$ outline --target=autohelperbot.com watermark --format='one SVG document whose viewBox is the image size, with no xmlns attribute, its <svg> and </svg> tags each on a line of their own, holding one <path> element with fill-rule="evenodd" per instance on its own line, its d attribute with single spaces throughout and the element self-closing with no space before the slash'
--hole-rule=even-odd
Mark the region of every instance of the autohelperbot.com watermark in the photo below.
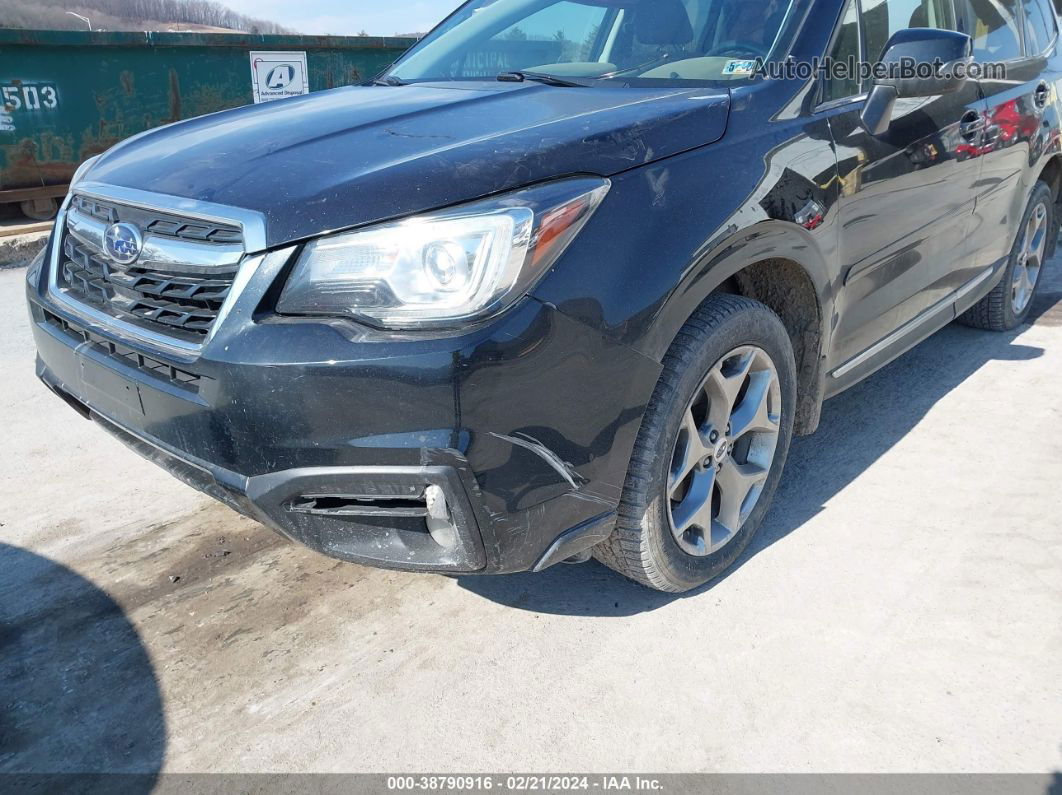
<svg viewBox="0 0 1062 795">
<path fill-rule="evenodd" d="M 890 80 L 930 79 L 949 80 L 976 79 L 1007 80 L 1007 64 L 999 62 L 981 62 L 965 60 L 946 62 L 940 60 L 922 61 L 908 57 L 886 62 L 872 62 L 851 57 L 843 59 L 816 57 L 809 60 L 798 60 L 792 57 L 779 61 L 766 61 L 758 59 L 728 65 L 728 73 L 753 75 L 776 80 L 807 80 L 820 75 L 830 80 L 847 81 L 858 80 L 863 83 Z"/>
</svg>

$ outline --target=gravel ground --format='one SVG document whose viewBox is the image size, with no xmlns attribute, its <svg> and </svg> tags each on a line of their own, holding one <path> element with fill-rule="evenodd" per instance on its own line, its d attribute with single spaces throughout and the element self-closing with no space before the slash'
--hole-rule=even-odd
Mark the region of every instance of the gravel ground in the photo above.
<svg viewBox="0 0 1062 795">
<path fill-rule="evenodd" d="M 17 268 L 24 268 L 46 244 L 49 234 L 48 230 L 38 230 L 24 233 L 0 236 L 0 269 Z"/>
<path fill-rule="evenodd" d="M 828 403 L 820 432 L 796 443 L 777 502 L 760 537 L 735 571 L 710 587 L 680 598 L 644 591 L 595 564 L 561 566 L 540 575 L 456 579 L 372 570 L 319 557 L 191 491 L 78 416 L 36 382 L 20 271 L 0 271 L 0 371 L 5 438 L 0 472 L 0 771 L 108 770 L 189 772 L 374 771 L 982 771 L 1051 773 L 1062 765 L 1062 270 L 1056 261 L 1038 302 L 1036 322 L 1004 336 L 951 326 L 863 384 Z"/>
</svg>

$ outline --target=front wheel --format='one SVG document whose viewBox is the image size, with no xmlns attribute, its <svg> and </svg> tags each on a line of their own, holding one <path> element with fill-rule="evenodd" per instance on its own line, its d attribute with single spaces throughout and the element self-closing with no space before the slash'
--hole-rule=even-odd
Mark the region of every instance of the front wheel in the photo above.
<svg viewBox="0 0 1062 795">
<path fill-rule="evenodd" d="M 761 525 L 780 478 L 792 435 L 796 391 L 794 353 L 785 328 L 775 313 L 759 302 L 737 296 L 717 295 L 706 301 L 682 329 L 665 358 L 664 369 L 644 417 L 622 495 L 616 527 L 611 537 L 595 549 L 595 556 L 607 566 L 636 581 L 662 591 L 683 592 L 717 577 L 737 559 Z"/>
</svg>

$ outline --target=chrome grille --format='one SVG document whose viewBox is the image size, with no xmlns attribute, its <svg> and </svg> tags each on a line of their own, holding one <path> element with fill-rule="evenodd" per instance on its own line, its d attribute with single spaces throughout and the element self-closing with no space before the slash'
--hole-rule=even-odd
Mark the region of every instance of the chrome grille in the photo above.
<svg viewBox="0 0 1062 795">
<path fill-rule="evenodd" d="M 105 202 L 92 197 L 74 196 L 68 211 L 57 276 L 57 286 L 73 299 L 112 316 L 174 338 L 193 343 L 202 342 L 209 333 L 233 284 L 244 251 L 239 227 L 165 214 L 136 207 Z M 107 225 L 121 221 L 134 224 L 143 231 L 144 243 L 139 259 L 130 266 L 117 264 L 104 254 L 103 243 Z"/>
<path fill-rule="evenodd" d="M 115 205 L 88 196 L 75 196 L 70 205 L 78 212 L 110 224 L 123 221 L 137 224 L 145 233 L 212 243 L 241 243 L 242 237 L 239 227 L 217 223 L 210 223 L 128 206 Z"/>
<path fill-rule="evenodd" d="M 108 223 L 116 223 L 118 219 L 116 208 L 88 197 L 75 196 L 71 205 L 83 213 Z"/>
</svg>

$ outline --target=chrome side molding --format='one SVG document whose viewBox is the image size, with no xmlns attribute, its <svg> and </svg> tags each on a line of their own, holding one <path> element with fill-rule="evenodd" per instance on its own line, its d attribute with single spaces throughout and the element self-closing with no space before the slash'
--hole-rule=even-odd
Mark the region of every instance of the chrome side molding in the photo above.
<svg viewBox="0 0 1062 795">
<path fill-rule="evenodd" d="M 960 288 L 907 322 L 885 337 L 832 372 L 831 376 L 836 379 L 840 378 L 884 351 L 906 335 L 944 310 L 956 303 L 990 278 L 996 268 L 990 267 L 965 284 Z"/>
</svg>

